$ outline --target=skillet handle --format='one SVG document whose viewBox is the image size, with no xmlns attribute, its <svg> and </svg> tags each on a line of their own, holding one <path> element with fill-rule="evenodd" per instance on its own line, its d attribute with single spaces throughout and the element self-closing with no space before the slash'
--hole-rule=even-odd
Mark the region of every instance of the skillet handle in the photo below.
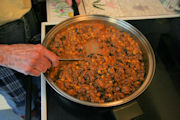
<svg viewBox="0 0 180 120">
<path fill-rule="evenodd" d="M 77 4 L 75 0 L 72 0 L 72 8 L 74 12 L 74 16 L 79 15 L 78 5 Z"/>
</svg>

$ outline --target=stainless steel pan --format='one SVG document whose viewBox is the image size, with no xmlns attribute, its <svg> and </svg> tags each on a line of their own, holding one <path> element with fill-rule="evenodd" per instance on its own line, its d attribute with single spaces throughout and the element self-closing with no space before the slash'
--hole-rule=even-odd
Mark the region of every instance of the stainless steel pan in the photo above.
<svg viewBox="0 0 180 120">
<path fill-rule="evenodd" d="M 128 23 L 122 20 L 116 19 L 109 17 L 105 16 L 93 15 L 90 15 L 86 16 L 78 16 L 71 18 L 68 19 L 60 23 L 50 30 L 46 36 L 43 42 L 43 45 L 47 48 L 48 48 L 58 31 L 62 30 L 64 28 L 69 26 L 70 25 L 75 24 L 82 21 L 89 21 L 100 20 L 105 22 L 106 23 L 111 24 L 120 29 L 124 31 L 129 33 L 139 45 L 143 53 L 144 60 L 145 64 L 145 79 L 144 83 L 140 86 L 141 87 L 134 92 L 134 93 L 127 97 L 118 101 L 111 102 L 105 103 L 94 103 L 90 102 L 82 101 L 69 95 L 63 91 L 58 87 L 57 88 L 56 84 L 47 76 L 46 75 L 47 81 L 52 88 L 60 95 L 72 101 L 83 105 L 95 107 L 109 107 L 121 105 L 130 101 L 134 99 L 144 92 L 151 82 L 154 75 L 155 69 L 155 58 L 152 47 L 151 46 L 148 41 L 141 32 L 134 27 Z"/>
</svg>

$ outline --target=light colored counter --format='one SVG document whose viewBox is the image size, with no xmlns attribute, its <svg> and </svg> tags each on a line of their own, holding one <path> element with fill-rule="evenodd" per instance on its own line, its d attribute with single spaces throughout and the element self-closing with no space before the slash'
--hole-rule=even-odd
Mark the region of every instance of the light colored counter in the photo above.
<svg viewBox="0 0 180 120">
<path fill-rule="evenodd" d="M 161 0 L 101 0 L 101 1 L 97 3 L 93 3 L 98 0 L 82 0 L 82 2 L 79 7 L 80 14 L 82 15 L 87 14 L 87 15 L 94 14 L 98 14 L 110 16 L 117 18 L 119 18 L 125 20 L 135 20 L 148 19 L 167 18 L 180 17 L 180 12 L 179 14 L 173 11 L 169 11 L 164 8 L 160 1 Z M 97 6 L 101 8 L 102 9 L 100 9 L 94 6 Z"/>
</svg>

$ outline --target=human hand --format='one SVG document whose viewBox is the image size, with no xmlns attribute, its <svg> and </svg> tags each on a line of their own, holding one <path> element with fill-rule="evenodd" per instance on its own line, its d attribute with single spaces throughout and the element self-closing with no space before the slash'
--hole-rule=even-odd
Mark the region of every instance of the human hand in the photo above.
<svg viewBox="0 0 180 120">
<path fill-rule="evenodd" d="M 48 68 L 50 68 L 53 64 L 53 66 L 57 66 L 58 64 L 58 56 L 51 52 L 41 45 L 40 44 L 36 45 L 30 44 L 16 44 L 14 45 L 0 45 L 0 59 L 1 57 L 0 65 L 13 69 L 26 75 L 38 76 L 42 73 L 40 72 L 46 72 Z"/>
<path fill-rule="evenodd" d="M 72 6 L 72 0 L 66 0 L 66 3 L 70 6 Z M 78 5 L 81 3 L 81 0 L 75 0 Z"/>
</svg>

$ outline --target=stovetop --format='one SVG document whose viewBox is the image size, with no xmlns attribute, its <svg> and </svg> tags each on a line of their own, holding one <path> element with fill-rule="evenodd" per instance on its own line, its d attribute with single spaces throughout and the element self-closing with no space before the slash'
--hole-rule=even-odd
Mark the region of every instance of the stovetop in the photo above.
<svg viewBox="0 0 180 120">
<path fill-rule="evenodd" d="M 139 97 L 127 104 L 110 109 L 111 110 L 100 111 L 96 109 L 90 111 L 89 108 L 83 107 L 82 108 L 74 107 L 72 102 L 60 96 L 46 83 L 47 103 L 47 119 L 50 120 L 121 120 L 133 119 L 136 120 L 147 120 L 158 119 L 158 120 L 162 119 L 173 120 L 180 119 L 180 81 L 178 81 L 180 77 L 180 62 L 178 57 L 173 55 L 177 55 L 180 47 L 179 44 L 180 38 L 176 38 L 179 40 L 177 43 L 175 37 L 171 37 L 175 32 L 170 33 L 173 30 L 172 27 L 175 24 L 180 26 L 180 21 L 177 17 L 177 19 L 164 19 L 154 20 L 132 21 L 127 21 L 139 29 L 147 38 L 151 44 L 154 50 L 156 58 L 156 71 L 153 79 L 150 85 L 145 92 L 140 95 Z M 45 28 L 48 32 L 54 25 L 50 25 Z M 175 42 L 178 47 L 173 47 Z M 177 36 L 179 35 L 178 31 L 174 30 L 177 32 Z"/>
</svg>

